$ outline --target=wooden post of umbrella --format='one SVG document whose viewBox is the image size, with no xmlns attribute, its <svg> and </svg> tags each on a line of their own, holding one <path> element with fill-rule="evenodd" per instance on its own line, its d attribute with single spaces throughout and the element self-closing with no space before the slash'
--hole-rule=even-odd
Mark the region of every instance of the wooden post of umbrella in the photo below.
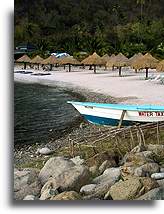
<svg viewBox="0 0 164 214">
<path fill-rule="evenodd" d="M 119 75 L 121 78 L 121 66 L 119 66 Z"/>
<path fill-rule="evenodd" d="M 144 68 L 146 69 L 146 79 L 148 79 L 148 67 Z"/>
<path fill-rule="evenodd" d="M 50 64 L 50 71 L 52 71 L 52 64 Z"/>
<path fill-rule="evenodd" d="M 39 69 L 39 62 L 38 64 L 38 71 Z"/>
<path fill-rule="evenodd" d="M 71 72 L 71 64 L 69 62 L 68 66 L 69 64 L 69 72 Z"/>
<path fill-rule="evenodd" d="M 26 69 L 26 62 L 24 62 L 24 69 Z"/>
<path fill-rule="evenodd" d="M 94 65 L 94 72 L 96 75 L 96 65 Z"/>
</svg>

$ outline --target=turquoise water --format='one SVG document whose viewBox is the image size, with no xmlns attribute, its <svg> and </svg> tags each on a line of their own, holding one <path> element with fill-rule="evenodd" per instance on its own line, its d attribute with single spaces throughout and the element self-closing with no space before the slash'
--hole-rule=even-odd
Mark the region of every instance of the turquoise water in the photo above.
<svg viewBox="0 0 164 214">
<path fill-rule="evenodd" d="M 31 84 L 15 83 L 14 86 L 14 144 L 20 144 L 47 143 L 52 139 L 56 139 L 62 136 L 66 133 L 70 131 L 72 127 L 78 126 L 81 121 L 80 115 L 70 104 L 66 104 L 68 100 L 82 101 L 85 98 L 78 94 L 74 93 L 59 87 L 53 87 L 45 86 L 37 84 Z"/>
</svg>

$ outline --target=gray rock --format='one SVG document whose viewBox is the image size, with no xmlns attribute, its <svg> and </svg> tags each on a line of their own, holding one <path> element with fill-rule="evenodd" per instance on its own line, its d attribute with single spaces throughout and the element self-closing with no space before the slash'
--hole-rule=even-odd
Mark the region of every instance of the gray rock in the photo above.
<svg viewBox="0 0 164 214">
<path fill-rule="evenodd" d="M 66 170 L 67 170 L 72 167 L 76 165 L 70 160 L 66 158 L 62 157 L 54 157 L 49 159 L 41 170 L 39 174 L 39 179 L 43 185 L 47 182 L 50 177 L 54 178 L 61 174 Z"/>
<path fill-rule="evenodd" d="M 56 188 L 55 184 L 56 186 L 56 184 L 53 178 L 51 178 L 45 183 L 46 184 L 42 187 L 41 192 L 40 200 L 46 200 L 51 198 L 51 197 L 56 195 L 59 194 L 58 189 L 59 188 Z"/>
<path fill-rule="evenodd" d="M 153 178 L 157 180 L 162 179 L 164 179 L 164 173 L 153 173 L 151 176 L 151 178 Z"/>
<path fill-rule="evenodd" d="M 160 172 L 164 173 L 164 168 L 161 167 L 160 170 Z"/>
<path fill-rule="evenodd" d="M 100 175 L 101 174 L 108 168 L 112 167 L 111 161 L 107 160 L 106 160 L 100 165 L 99 170 Z"/>
<path fill-rule="evenodd" d="M 160 151 L 162 151 L 163 153 L 164 149 L 164 145 L 154 144 L 148 144 L 147 146 L 147 150 L 155 152 Z"/>
<path fill-rule="evenodd" d="M 39 154 L 44 155 L 48 155 L 53 153 L 55 151 L 53 150 L 48 149 L 50 148 L 45 147 L 44 148 L 38 149 L 36 153 Z"/>
<path fill-rule="evenodd" d="M 37 198 L 33 195 L 29 195 L 25 196 L 23 200 L 35 200 Z"/>
<path fill-rule="evenodd" d="M 120 168 L 118 167 L 116 168 L 109 168 L 105 170 L 103 174 L 93 179 L 93 183 L 98 184 L 103 183 L 107 181 L 108 181 L 113 184 L 117 181 L 119 180 L 121 172 L 120 173 Z"/>
<path fill-rule="evenodd" d="M 14 199 L 17 200 L 23 200 L 24 197 L 28 195 L 35 195 L 35 196 L 39 195 L 41 189 L 41 185 L 39 181 L 38 180 L 38 175 L 39 173 L 37 169 L 25 169 L 21 171 L 15 170 L 14 175 Z"/>
<path fill-rule="evenodd" d="M 116 183 L 111 187 L 109 191 L 110 195 L 111 196 L 113 200 L 131 200 L 135 198 L 141 189 L 142 187 L 142 185 L 139 178 L 135 177 L 131 177 L 133 178 L 129 178 L 129 179 L 124 181 L 120 181 Z"/>
<path fill-rule="evenodd" d="M 83 164 L 85 160 L 80 158 L 80 156 L 76 156 L 76 157 L 70 159 L 74 164 L 78 165 L 82 165 Z"/>
<path fill-rule="evenodd" d="M 164 179 L 160 179 L 162 180 L 157 180 L 157 184 L 158 183 L 160 187 L 164 187 Z"/>
<path fill-rule="evenodd" d="M 88 183 L 89 183 L 90 179 L 90 173 L 88 167 L 81 165 L 75 165 L 75 166 L 68 169 L 67 169 L 57 176 L 53 178 L 53 187 L 55 188 L 59 188 L 61 192 L 62 191 L 67 191 L 72 190 L 79 191 L 81 187 Z"/>
<path fill-rule="evenodd" d="M 134 171 L 134 175 L 137 176 L 142 177 L 151 176 L 151 174 L 158 172 L 159 172 L 160 169 L 158 164 L 156 163 L 148 163 L 143 165 L 139 167 L 137 167 Z"/>
<path fill-rule="evenodd" d="M 84 185 L 86 186 L 81 187 L 80 192 L 86 195 L 89 195 L 94 193 L 95 192 L 96 184 L 87 184 L 89 185 Z"/>
<path fill-rule="evenodd" d="M 137 200 L 164 200 L 164 188 L 162 187 L 157 188 L 153 189 L 141 196 L 136 199 Z"/>
</svg>

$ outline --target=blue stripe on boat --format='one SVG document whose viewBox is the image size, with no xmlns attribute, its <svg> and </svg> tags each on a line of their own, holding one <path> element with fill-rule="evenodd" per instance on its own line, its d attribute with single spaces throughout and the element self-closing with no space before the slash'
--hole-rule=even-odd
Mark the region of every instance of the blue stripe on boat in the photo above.
<svg viewBox="0 0 164 214">
<path fill-rule="evenodd" d="M 119 120 L 117 119 L 107 118 L 101 117 L 90 115 L 88 115 L 82 114 L 83 117 L 90 122 L 96 124 L 100 125 L 104 125 L 117 126 L 119 124 Z M 123 120 L 122 125 L 127 126 L 134 124 L 134 122 L 130 121 Z"/>
<path fill-rule="evenodd" d="M 138 111 L 164 111 L 164 106 L 147 105 L 133 105 L 117 104 L 113 104 L 99 103 L 83 102 L 78 102 L 68 101 L 67 103 L 78 105 L 85 106 L 96 107 L 105 108 L 121 110 Z"/>
</svg>

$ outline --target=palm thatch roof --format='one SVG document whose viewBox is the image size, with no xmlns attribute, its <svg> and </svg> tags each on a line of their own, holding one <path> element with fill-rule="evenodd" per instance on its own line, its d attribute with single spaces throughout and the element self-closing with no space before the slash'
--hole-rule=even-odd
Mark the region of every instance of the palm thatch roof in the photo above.
<svg viewBox="0 0 164 214">
<path fill-rule="evenodd" d="M 29 58 L 26 54 L 24 55 L 15 61 L 18 62 L 29 63 L 31 61 L 30 56 Z"/>
<path fill-rule="evenodd" d="M 128 63 L 131 67 L 132 64 L 133 63 L 137 60 L 141 58 L 143 55 L 142 53 L 136 53 L 138 54 L 134 54 L 131 58 L 129 58 Z"/>
<path fill-rule="evenodd" d="M 107 62 L 110 58 L 111 57 L 107 54 L 106 54 L 101 57 L 102 61 L 103 59 L 106 64 Z"/>
<path fill-rule="evenodd" d="M 105 64 L 103 59 L 95 52 L 94 53 L 83 60 L 82 59 L 81 64 L 88 65 L 104 65 Z"/>
<path fill-rule="evenodd" d="M 108 61 L 106 65 L 108 66 L 106 67 L 113 67 L 111 66 L 121 67 L 126 66 L 128 63 L 128 58 L 121 53 L 118 54 L 118 55 L 111 57 L 109 61 Z"/>
<path fill-rule="evenodd" d="M 36 64 L 40 64 L 44 59 L 38 55 L 34 57 L 30 62 Z"/>
<path fill-rule="evenodd" d="M 71 56 L 69 56 L 62 58 L 59 62 L 59 64 L 64 65 L 70 64 L 73 65 L 80 65 L 81 63 L 77 60 Z"/>
<path fill-rule="evenodd" d="M 52 65 L 58 63 L 58 59 L 53 55 L 50 56 L 42 61 L 41 64 L 48 64 Z"/>
<path fill-rule="evenodd" d="M 162 72 L 163 71 L 164 73 L 164 60 L 163 60 L 159 62 L 156 68 L 156 70 Z"/>
<path fill-rule="evenodd" d="M 133 67 L 136 69 L 153 68 L 157 68 L 156 67 L 158 63 L 158 60 L 155 58 L 149 53 L 146 54 L 133 62 L 132 64 L 132 68 Z"/>
</svg>

